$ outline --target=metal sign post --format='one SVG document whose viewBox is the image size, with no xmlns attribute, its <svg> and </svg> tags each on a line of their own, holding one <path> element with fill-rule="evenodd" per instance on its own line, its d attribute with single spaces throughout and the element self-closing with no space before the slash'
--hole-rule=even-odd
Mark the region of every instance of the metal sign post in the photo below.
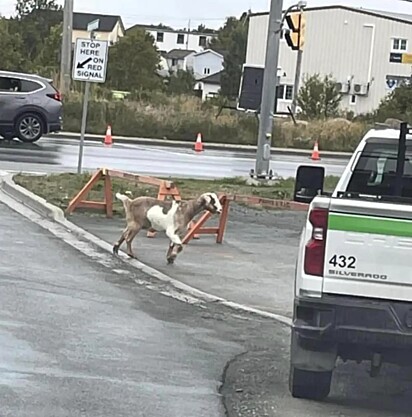
<svg viewBox="0 0 412 417">
<path fill-rule="evenodd" d="M 73 80 L 86 82 L 83 105 L 80 142 L 79 149 L 78 168 L 77 172 L 80 174 L 82 171 L 82 165 L 84 144 L 87 120 L 88 106 L 90 91 L 90 83 L 104 83 L 106 80 L 108 57 L 108 41 L 95 40 L 95 32 L 99 26 L 99 19 L 89 23 L 87 31 L 90 32 L 90 39 L 76 39 L 75 56 L 73 62 Z"/>
</svg>

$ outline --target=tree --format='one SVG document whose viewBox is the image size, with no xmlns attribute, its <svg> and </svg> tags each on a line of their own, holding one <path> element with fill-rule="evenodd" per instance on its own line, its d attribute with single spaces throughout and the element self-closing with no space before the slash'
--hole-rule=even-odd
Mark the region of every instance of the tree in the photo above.
<svg viewBox="0 0 412 417">
<path fill-rule="evenodd" d="M 386 97 L 382 100 L 376 114 L 378 120 L 384 122 L 387 118 L 392 118 L 404 120 L 412 124 L 412 83 L 404 83 L 399 86 L 394 90 Z"/>
<path fill-rule="evenodd" d="M 190 71 L 178 70 L 177 72 L 173 73 L 168 77 L 167 84 L 167 91 L 172 94 L 194 94 L 194 88 L 196 81 L 192 72 Z"/>
<path fill-rule="evenodd" d="M 58 11 L 62 10 L 61 6 L 57 5 L 56 0 L 17 0 L 17 3 L 15 9 L 17 13 L 17 17 L 21 19 L 22 18 L 31 15 L 37 11 Z"/>
<path fill-rule="evenodd" d="M 62 32 L 63 24 L 61 23 L 52 27 L 49 34 L 46 38 L 38 55 L 34 61 L 35 68 L 43 74 L 51 77 L 56 75 L 59 71 L 60 57 L 62 36 Z"/>
<path fill-rule="evenodd" d="M 13 22 L 5 18 L 0 17 L 0 50 L 2 51 L 1 56 L 1 69 L 6 70 L 16 71 L 20 71 L 24 70 L 24 61 L 22 53 L 23 45 L 20 35 L 12 30 Z"/>
<path fill-rule="evenodd" d="M 246 58 L 247 41 L 248 33 L 248 19 L 245 12 L 239 20 L 234 17 L 229 17 L 226 21 L 225 25 L 220 29 L 218 37 L 211 41 L 211 48 L 223 51 L 225 56 L 224 61 L 224 68 L 221 79 L 221 94 L 229 98 L 237 97 L 239 89 L 242 72 L 242 68 Z"/>
<path fill-rule="evenodd" d="M 341 97 L 336 82 L 331 75 L 327 75 L 322 79 L 319 74 L 313 74 L 315 75 L 305 77 L 304 82 L 299 92 L 297 101 L 299 106 L 301 107 L 303 116 L 308 119 L 335 117 L 338 113 Z"/>
<path fill-rule="evenodd" d="M 125 36 L 114 46 L 109 49 L 108 81 L 109 85 L 114 89 L 125 91 L 148 90 L 153 90 L 159 88 L 163 84 L 156 72 L 159 67 L 160 57 L 158 52 L 155 46 L 153 37 L 142 29 L 136 29 Z"/>
<path fill-rule="evenodd" d="M 40 54 L 43 45 L 46 38 L 50 36 L 51 28 L 60 24 L 63 20 L 62 8 L 57 4 L 55 0 L 18 0 L 16 6 L 17 17 L 13 20 L 17 23 L 17 29 L 23 41 L 24 49 L 23 53 L 29 63 L 33 63 Z"/>
<path fill-rule="evenodd" d="M 208 34 L 212 34 L 216 32 L 214 29 L 207 28 L 204 24 L 199 24 L 201 25 L 198 25 L 197 29 L 193 30 L 194 33 L 201 33 Z"/>
</svg>

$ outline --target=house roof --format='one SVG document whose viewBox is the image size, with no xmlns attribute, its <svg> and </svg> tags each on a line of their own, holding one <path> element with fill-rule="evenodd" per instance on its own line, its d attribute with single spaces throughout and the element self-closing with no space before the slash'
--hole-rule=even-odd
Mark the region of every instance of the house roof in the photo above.
<svg viewBox="0 0 412 417">
<path fill-rule="evenodd" d="M 112 32 L 114 28 L 119 21 L 124 32 L 125 29 L 122 20 L 121 16 L 111 15 L 104 15 L 88 13 L 73 12 L 73 30 L 86 30 L 89 23 L 97 19 L 101 21 L 97 32 Z"/>
<path fill-rule="evenodd" d="M 219 85 L 221 84 L 221 76 L 223 72 L 223 70 L 219 72 L 197 80 L 199 82 L 203 82 L 203 83 Z"/>
<path fill-rule="evenodd" d="M 371 16 L 390 20 L 402 23 L 412 24 L 412 15 L 388 12 L 386 11 L 365 9 L 340 5 L 332 5 L 328 6 L 310 7 L 304 9 L 308 12 L 313 11 L 329 10 L 340 9 Z M 253 13 L 248 16 L 268 15 L 270 12 L 262 12 L 258 13 Z"/>
<path fill-rule="evenodd" d="M 172 59 L 183 59 L 187 57 L 189 55 L 193 53 L 195 53 L 197 52 L 193 50 L 179 49 L 173 49 L 164 55 L 165 58 Z"/>
<path fill-rule="evenodd" d="M 191 35 L 202 36 L 211 37 L 215 37 L 219 34 L 217 32 L 213 33 L 203 33 L 195 31 L 192 31 L 188 32 L 187 30 L 183 29 L 174 29 L 170 27 L 166 26 L 153 25 L 135 24 L 127 29 L 127 31 L 130 31 L 134 29 L 141 28 L 139 29 L 150 30 L 160 32 L 174 33 L 179 34 L 185 34 L 189 33 Z"/>
<path fill-rule="evenodd" d="M 206 50 L 196 53 L 195 56 L 199 56 L 207 53 L 211 53 L 220 57 L 223 58 L 223 55 L 216 51 L 212 49 L 206 49 Z"/>
</svg>

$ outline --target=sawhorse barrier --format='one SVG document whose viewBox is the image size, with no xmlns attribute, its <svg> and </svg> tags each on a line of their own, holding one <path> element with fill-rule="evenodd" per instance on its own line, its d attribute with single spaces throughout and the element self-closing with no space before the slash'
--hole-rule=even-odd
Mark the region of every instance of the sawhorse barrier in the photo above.
<svg viewBox="0 0 412 417">
<path fill-rule="evenodd" d="M 66 214 L 71 214 L 78 208 L 82 208 L 98 210 L 104 210 L 107 218 L 113 218 L 113 201 L 112 178 L 117 178 L 135 182 L 159 187 L 157 198 L 162 201 L 171 198 L 178 202 L 182 200 L 180 192 L 175 184 L 171 181 L 163 180 L 158 178 L 102 168 L 95 172 L 84 186 L 70 202 L 66 210 Z M 222 243 L 228 216 L 230 198 L 225 195 L 220 194 L 219 197 L 222 207 L 222 212 L 220 216 L 218 227 L 202 227 L 213 214 L 206 212 L 195 222 L 193 220 L 188 227 L 188 232 L 182 242 L 186 244 L 193 239 L 198 239 L 200 234 L 216 234 L 216 243 Z M 104 181 L 103 194 L 103 201 L 95 201 L 87 200 L 87 196 L 96 184 L 102 180 Z M 147 231 L 147 237 L 155 238 L 156 232 Z"/>
</svg>

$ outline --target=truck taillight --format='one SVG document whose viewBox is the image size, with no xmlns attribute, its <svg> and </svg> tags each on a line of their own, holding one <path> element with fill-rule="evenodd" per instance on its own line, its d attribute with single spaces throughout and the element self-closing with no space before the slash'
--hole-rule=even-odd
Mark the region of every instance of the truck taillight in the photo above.
<svg viewBox="0 0 412 417">
<path fill-rule="evenodd" d="M 309 220 L 313 227 L 310 241 L 306 244 L 305 251 L 304 270 L 305 274 L 319 276 L 323 276 L 326 242 L 326 238 L 328 219 L 328 209 L 316 208 L 309 213 Z"/>
</svg>

